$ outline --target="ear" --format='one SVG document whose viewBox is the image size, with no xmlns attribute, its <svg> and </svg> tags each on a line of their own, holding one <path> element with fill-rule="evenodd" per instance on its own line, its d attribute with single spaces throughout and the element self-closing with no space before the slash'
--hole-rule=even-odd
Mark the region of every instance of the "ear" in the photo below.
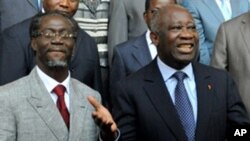
<svg viewBox="0 0 250 141">
<path fill-rule="evenodd" d="M 150 37 L 153 44 L 157 47 L 160 41 L 159 35 L 158 34 L 154 32 L 150 32 Z"/>
<path fill-rule="evenodd" d="M 32 38 L 31 41 L 31 46 L 34 52 L 35 51 L 36 53 L 37 49 L 37 45 L 36 38 Z"/>
<path fill-rule="evenodd" d="M 147 21 L 147 15 L 146 10 L 143 14 L 144 21 L 147 23 L 148 19 Z"/>
</svg>

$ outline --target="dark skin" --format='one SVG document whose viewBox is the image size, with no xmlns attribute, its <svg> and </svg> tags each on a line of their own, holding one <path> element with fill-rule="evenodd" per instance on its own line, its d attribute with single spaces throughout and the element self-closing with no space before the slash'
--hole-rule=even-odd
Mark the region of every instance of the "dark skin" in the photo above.
<svg viewBox="0 0 250 141">
<path fill-rule="evenodd" d="M 32 38 L 31 45 L 33 49 L 36 53 L 36 63 L 39 68 L 45 73 L 52 78 L 59 82 L 63 81 L 67 78 L 69 74 L 68 67 L 68 62 L 70 61 L 75 44 L 75 38 L 63 38 L 58 35 L 52 38 L 47 38 L 44 36 L 40 36 Z M 108 110 L 92 96 L 89 96 L 88 99 L 89 103 L 95 108 L 95 110 L 92 115 L 97 125 L 100 127 L 103 140 L 112 140 L 116 137 L 117 131 L 117 126 Z M 43 17 L 40 23 L 39 32 L 47 32 L 45 33 L 52 32 L 58 34 L 64 32 L 70 33 L 73 31 L 72 26 L 73 24 L 67 19 L 61 16 L 57 15 L 51 15 Z M 55 66 L 48 65 L 48 62 L 55 62 Z M 59 65 L 63 63 L 67 65 Z"/>
<path fill-rule="evenodd" d="M 144 15 L 144 20 L 149 28 L 149 24 L 151 20 L 152 16 L 152 12 L 154 12 L 151 10 L 155 10 L 160 8 L 168 4 L 176 4 L 176 1 L 174 0 L 150 0 L 149 10 L 148 8 L 148 10 L 144 12 L 143 17 Z"/>
<path fill-rule="evenodd" d="M 73 16 L 76 12 L 78 8 L 79 2 L 79 0 L 42 0 L 44 11 L 45 9 L 45 12 L 51 11 L 55 10 L 62 11 L 70 15 L 71 16 Z"/>
<path fill-rule="evenodd" d="M 74 48 L 75 44 L 75 42 L 73 38 L 69 40 L 64 40 L 60 37 L 57 36 L 53 39 L 48 39 L 44 37 L 40 36 L 41 37 L 35 38 L 32 41 L 32 47 L 33 49 L 36 53 L 36 62 L 40 69 L 48 75 L 53 78 L 59 82 L 61 82 L 67 78 L 68 74 L 68 68 L 66 67 L 49 67 L 46 63 L 50 60 L 54 61 L 57 60 L 62 61 L 67 63 L 70 60 L 72 52 Z M 42 32 L 53 32 L 72 31 L 71 29 L 72 25 L 67 20 L 62 18 L 58 16 L 45 16 L 41 22 L 39 31 Z M 50 19 L 54 18 L 54 20 Z"/>
<path fill-rule="evenodd" d="M 183 68 L 189 64 L 194 58 L 196 54 L 198 47 L 198 34 L 196 30 L 194 21 L 191 14 L 185 9 L 177 5 L 168 5 L 165 7 L 158 11 L 160 12 L 160 18 L 157 23 L 160 25 L 160 31 L 159 33 L 153 32 L 151 32 L 151 39 L 153 42 L 157 47 L 158 54 L 160 58 L 163 62 L 169 66 L 178 70 L 182 69 Z"/>
</svg>

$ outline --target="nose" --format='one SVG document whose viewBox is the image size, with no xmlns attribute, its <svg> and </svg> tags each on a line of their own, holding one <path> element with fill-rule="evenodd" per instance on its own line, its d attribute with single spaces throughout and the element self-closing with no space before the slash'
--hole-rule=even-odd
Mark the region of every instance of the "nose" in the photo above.
<svg viewBox="0 0 250 141">
<path fill-rule="evenodd" d="M 194 36 L 195 32 L 187 28 L 183 28 L 180 34 L 180 37 L 184 39 L 192 39 Z"/>
<path fill-rule="evenodd" d="M 60 0 L 60 6 L 63 8 L 67 9 L 68 8 L 70 3 L 69 4 L 69 0 Z"/>
<path fill-rule="evenodd" d="M 64 43 L 62 37 L 57 34 L 56 36 L 52 38 L 51 43 L 54 44 L 63 44 Z"/>
</svg>

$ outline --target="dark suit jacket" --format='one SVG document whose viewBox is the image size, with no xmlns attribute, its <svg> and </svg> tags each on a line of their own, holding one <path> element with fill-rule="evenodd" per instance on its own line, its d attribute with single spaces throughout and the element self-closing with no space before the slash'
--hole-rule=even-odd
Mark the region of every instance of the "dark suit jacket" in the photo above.
<svg viewBox="0 0 250 141">
<path fill-rule="evenodd" d="M 114 55 L 112 60 L 112 64 L 110 76 L 110 84 L 112 85 L 122 78 L 123 78 L 138 70 L 149 63 L 152 59 L 148 47 L 146 39 L 146 33 L 142 34 L 142 35 L 118 45 L 114 48 Z"/>
<path fill-rule="evenodd" d="M 0 31 L 2 31 L 7 28 L 12 26 L 26 19 L 31 17 L 36 14 L 39 10 L 36 5 L 35 1 L 33 0 L 0 0 Z"/>
<path fill-rule="evenodd" d="M 187 139 L 174 106 L 157 65 L 157 61 L 155 60 L 148 65 L 120 82 L 117 86 L 116 92 L 112 99 L 113 105 L 113 115 L 121 132 L 120 140 L 129 141 L 187 141 Z M 193 64 L 193 68 L 195 77 L 197 93 L 198 107 L 198 112 L 195 141 L 223 141 L 225 140 L 227 125 L 238 124 L 249 124 L 249 120 L 245 109 L 239 96 L 235 84 L 226 72 L 199 64 Z"/>
<path fill-rule="evenodd" d="M 35 64 L 35 59 L 34 54 L 30 45 L 29 26 L 31 22 L 31 19 L 28 19 L 20 23 L 11 27 L 4 31 L 0 38 L 1 43 L 0 46 L 0 85 L 10 82 L 24 76 L 28 75 L 34 66 Z M 89 86 L 99 91 L 101 90 L 101 79 L 100 75 L 99 59 L 96 44 L 94 40 L 87 33 L 80 29 L 79 30 L 75 50 L 72 59 L 70 63 L 70 67 L 71 77 L 75 78 Z"/>
<path fill-rule="evenodd" d="M 143 18 L 143 13 L 145 9 L 145 0 L 111 0 L 110 3 L 111 7 L 110 8 L 111 13 L 109 21 L 108 41 L 109 61 L 110 65 L 111 63 L 111 59 L 113 55 L 113 48 L 117 45 L 128 40 L 136 37 L 142 34 L 147 28 L 147 27 Z"/>
</svg>

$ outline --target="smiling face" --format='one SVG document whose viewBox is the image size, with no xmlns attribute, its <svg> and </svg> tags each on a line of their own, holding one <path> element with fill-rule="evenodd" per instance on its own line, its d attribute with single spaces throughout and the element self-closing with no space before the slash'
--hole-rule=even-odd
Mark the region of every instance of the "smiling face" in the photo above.
<svg viewBox="0 0 250 141">
<path fill-rule="evenodd" d="M 67 68 L 69 62 L 75 45 L 75 40 L 73 37 L 73 25 L 70 21 L 70 20 L 60 15 L 49 15 L 43 17 L 40 22 L 37 37 L 33 38 L 32 39 L 32 47 L 36 54 L 36 57 L 37 65 L 43 70 L 54 68 Z"/>
<path fill-rule="evenodd" d="M 184 8 L 177 6 L 167 6 L 166 8 L 162 8 L 162 9 L 158 11 L 160 12 L 158 16 L 160 16 L 160 18 L 158 18 L 158 22 L 157 22 L 159 29 L 158 33 L 152 32 L 154 33 L 151 33 L 153 38 L 153 42 L 156 44 L 159 56 L 162 61 L 173 68 L 180 69 L 184 67 L 191 62 L 194 58 L 198 48 L 198 34 L 195 27 L 195 24 L 191 15 Z"/>
</svg>

